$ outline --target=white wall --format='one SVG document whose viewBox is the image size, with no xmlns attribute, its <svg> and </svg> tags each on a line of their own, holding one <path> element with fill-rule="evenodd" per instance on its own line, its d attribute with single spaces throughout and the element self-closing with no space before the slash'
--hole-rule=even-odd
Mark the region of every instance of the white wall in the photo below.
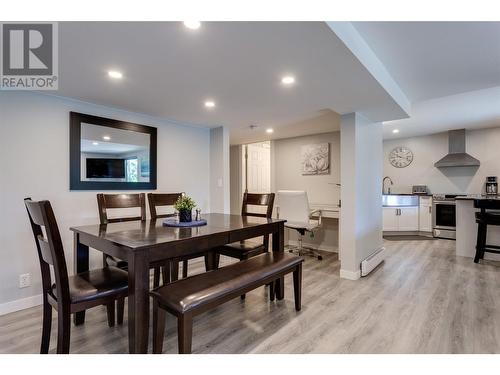
<svg viewBox="0 0 500 375">
<path fill-rule="evenodd" d="M 392 192 L 406 193 L 411 191 L 411 187 L 418 184 L 427 185 L 432 193 L 463 193 L 478 194 L 484 192 L 484 184 L 486 176 L 500 176 L 500 128 L 491 128 L 487 129 L 466 131 L 466 152 L 480 160 L 481 164 L 479 168 L 473 167 L 467 167 L 440 169 L 434 167 L 434 163 L 448 153 L 448 136 L 447 132 L 432 135 L 385 141 L 383 150 L 384 160 L 384 176 L 390 176 L 393 181 Z M 397 146 L 405 146 L 412 150 L 414 155 L 413 161 L 407 168 L 396 168 L 391 165 L 388 159 L 389 152 Z"/>
<path fill-rule="evenodd" d="M 2 165 L 0 178 L 0 312 L 7 302 L 40 294 L 41 287 L 39 266 L 34 242 L 22 198 L 30 196 L 34 199 L 47 199 L 52 202 L 64 243 L 68 268 L 72 271 L 72 235 L 68 227 L 99 222 L 95 191 L 69 191 L 69 112 L 74 111 L 158 127 L 158 192 L 174 192 L 183 191 L 192 196 L 205 213 L 209 208 L 210 154 L 210 131 L 206 129 L 175 125 L 164 120 L 143 115 L 56 97 L 26 92 L 0 92 L 0 158 Z M 32 273 L 32 287 L 18 289 L 18 275 L 25 273 Z M 101 265 L 101 256 L 96 252 L 92 252 L 92 265 Z"/>
<path fill-rule="evenodd" d="M 383 142 L 382 137 L 382 123 L 372 123 L 356 112 L 341 116 L 341 178 L 342 188 L 341 193 L 342 207 L 341 211 L 340 246 L 341 271 L 339 276 L 350 279 L 356 279 L 360 277 L 360 262 L 372 253 L 382 247 L 382 214 L 381 195 Z"/>
<path fill-rule="evenodd" d="M 230 213 L 230 191 L 229 150 L 230 146 L 229 141 L 229 132 L 227 128 L 223 127 L 219 127 L 210 129 L 210 164 L 211 168 L 210 173 L 210 211 L 216 213 Z"/>
</svg>

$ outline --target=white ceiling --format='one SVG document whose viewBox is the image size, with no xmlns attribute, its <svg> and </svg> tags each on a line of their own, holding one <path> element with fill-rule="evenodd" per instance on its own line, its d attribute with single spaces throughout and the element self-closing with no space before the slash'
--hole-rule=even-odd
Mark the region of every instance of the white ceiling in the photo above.
<svg viewBox="0 0 500 375">
<path fill-rule="evenodd" d="M 441 132 L 449 130 L 463 128 L 470 129 L 475 129 L 491 127 L 500 127 L 500 86 L 493 88 L 470 92 L 414 103 L 412 107 L 412 116 L 406 119 L 384 122 L 384 139 L 404 138 Z M 398 129 L 399 133 L 395 134 L 391 133 L 394 129 Z"/>
<path fill-rule="evenodd" d="M 415 102 L 498 86 L 500 86 L 500 22 L 352 22 L 355 27 L 411 101 Z"/>
<path fill-rule="evenodd" d="M 357 110 L 374 121 L 401 118 L 407 115 L 324 22 L 205 22 L 198 31 L 187 30 L 181 22 L 91 22 L 64 22 L 59 24 L 60 43 L 59 54 L 60 81 L 58 95 L 165 118 L 182 123 L 211 127 L 223 125 L 230 127 L 231 143 L 266 139 L 265 128 L 272 127 L 276 130 L 272 137 L 280 137 L 280 132 L 297 135 L 334 130 L 338 124 L 325 122 L 325 110 L 342 114 Z M 286 74 L 296 75 L 296 85 L 284 88 L 279 79 Z M 109 69 L 121 71 L 125 77 L 115 82 L 106 75 Z M 207 99 L 213 99 L 217 105 L 213 110 L 207 110 L 202 103 Z M 249 138 L 248 127 L 252 124 L 260 125 Z M 315 126 L 303 120 L 320 118 Z M 287 124 L 291 128 L 285 132 Z"/>
</svg>

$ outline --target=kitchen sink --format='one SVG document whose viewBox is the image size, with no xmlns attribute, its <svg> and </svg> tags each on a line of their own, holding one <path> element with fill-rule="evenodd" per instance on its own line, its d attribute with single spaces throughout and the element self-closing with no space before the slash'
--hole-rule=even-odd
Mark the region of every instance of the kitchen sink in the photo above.
<svg viewBox="0 0 500 375">
<path fill-rule="evenodd" d="M 382 195 L 382 203 L 383 207 L 404 207 L 419 206 L 419 197 L 415 195 L 407 195 L 392 194 L 388 195 Z"/>
</svg>

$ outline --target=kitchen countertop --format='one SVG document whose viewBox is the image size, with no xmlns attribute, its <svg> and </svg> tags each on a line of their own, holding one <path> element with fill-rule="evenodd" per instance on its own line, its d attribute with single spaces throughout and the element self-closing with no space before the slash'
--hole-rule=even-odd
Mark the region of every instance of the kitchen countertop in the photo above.
<svg viewBox="0 0 500 375">
<path fill-rule="evenodd" d="M 500 196 L 491 196 L 479 194 L 473 195 L 475 194 L 471 194 L 471 195 L 462 196 L 458 196 L 457 195 L 456 200 L 500 200 Z"/>
</svg>

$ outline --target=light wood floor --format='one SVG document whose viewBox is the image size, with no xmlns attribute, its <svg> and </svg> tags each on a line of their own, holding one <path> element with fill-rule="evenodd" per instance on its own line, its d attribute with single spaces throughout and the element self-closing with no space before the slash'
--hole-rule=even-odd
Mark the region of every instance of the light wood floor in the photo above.
<svg viewBox="0 0 500 375">
<path fill-rule="evenodd" d="M 339 264 L 336 255 L 327 255 L 323 261 L 307 258 L 303 275 L 303 310 L 298 313 L 294 310 L 291 280 L 287 277 L 285 301 L 268 303 L 266 289 L 262 288 L 248 294 L 245 302 L 237 299 L 194 319 L 193 353 L 500 353 L 500 264 L 492 262 L 476 265 L 471 259 L 454 257 L 454 241 L 435 240 L 431 241 L 385 241 L 389 259 L 370 276 L 357 281 L 339 279 Z M 84 326 L 72 327 L 71 353 L 128 353 L 127 326 L 107 328 L 105 309 L 101 307 L 87 311 L 87 320 Z M 36 353 L 39 349 L 41 325 L 41 308 L 37 307 L 0 317 L 0 353 Z M 174 317 L 168 317 L 164 353 L 177 353 L 176 322 Z M 51 351 L 55 350 L 57 325 L 54 321 Z M 201 271 L 201 263 L 190 266 L 193 273 Z"/>
</svg>

